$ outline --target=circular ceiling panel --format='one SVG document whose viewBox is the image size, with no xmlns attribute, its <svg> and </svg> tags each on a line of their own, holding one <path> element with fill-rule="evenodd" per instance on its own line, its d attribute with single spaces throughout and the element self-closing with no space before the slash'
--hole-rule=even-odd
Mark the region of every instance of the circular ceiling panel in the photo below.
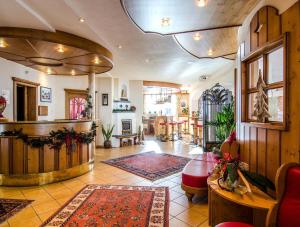
<svg viewBox="0 0 300 227">
<path fill-rule="evenodd" d="M 86 75 L 90 73 L 94 73 L 98 74 L 106 72 L 112 69 L 113 65 L 112 58 L 112 53 L 104 47 L 92 41 L 72 34 L 59 31 L 51 32 L 33 29 L 5 27 L 0 27 L 0 57 L 13 61 L 38 70 L 48 74 L 57 75 Z"/>
</svg>

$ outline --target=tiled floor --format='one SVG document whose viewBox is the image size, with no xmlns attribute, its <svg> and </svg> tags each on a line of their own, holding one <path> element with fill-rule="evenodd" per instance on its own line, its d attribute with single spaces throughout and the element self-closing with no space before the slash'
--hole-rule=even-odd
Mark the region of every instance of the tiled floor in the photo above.
<svg viewBox="0 0 300 227">
<path fill-rule="evenodd" d="M 108 150 L 100 149 L 96 149 L 95 160 L 95 165 L 94 170 L 86 174 L 76 178 L 62 182 L 43 186 L 18 188 L 0 187 L 0 198 L 31 199 L 35 201 L 30 205 L 4 223 L 0 224 L 0 227 L 8 226 L 17 227 L 15 226 L 25 227 L 38 226 L 83 187 L 87 184 L 106 184 L 129 185 L 144 185 L 153 186 L 157 185 L 164 186 L 168 186 L 170 190 L 170 227 L 202 226 L 200 227 L 208 226 L 208 207 L 206 201 L 195 201 L 192 203 L 189 202 L 180 187 L 181 180 L 180 173 L 152 182 L 143 178 L 114 167 L 102 163 L 99 161 L 137 153 L 149 151 L 163 152 L 188 157 L 193 157 L 203 151 L 199 148 L 196 148 L 183 141 L 170 142 L 162 143 L 155 140 L 147 140 L 144 145 L 120 148 L 116 148 Z"/>
</svg>

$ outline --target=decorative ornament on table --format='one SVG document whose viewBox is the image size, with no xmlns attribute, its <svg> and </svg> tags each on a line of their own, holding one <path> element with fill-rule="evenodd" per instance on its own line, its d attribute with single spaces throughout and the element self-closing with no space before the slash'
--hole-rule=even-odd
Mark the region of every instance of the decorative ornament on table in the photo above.
<svg viewBox="0 0 300 227">
<path fill-rule="evenodd" d="M 262 73 L 260 69 L 259 72 L 259 77 L 257 83 L 258 94 L 257 94 L 255 98 L 254 111 L 252 115 L 256 117 L 258 122 L 264 123 L 267 122 L 269 117 L 271 117 L 271 116 L 268 111 L 268 105 L 267 100 L 268 98 L 265 89 L 266 89 L 266 85 L 262 77 Z"/>
</svg>

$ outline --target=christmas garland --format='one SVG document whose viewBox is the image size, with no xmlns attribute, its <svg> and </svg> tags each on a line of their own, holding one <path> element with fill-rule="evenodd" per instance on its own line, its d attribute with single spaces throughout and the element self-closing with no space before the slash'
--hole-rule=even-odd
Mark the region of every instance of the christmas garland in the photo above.
<svg viewBox="0 0 300 227">
<path fill-rule="evenodd" d="M 7 130 L 0 133 L 0 136 L 13 136 L 18 139 L 22 139 L 24 143 L 32 147 L 36 148 L 40 148 L 44 146 L 44 145 L 48 145 L 51 149 L 60 149 L 63 144 L 66 144 L 67 150 L 70 151 L 74 151 L 77 144 L 83 143 L 85 144 L 89 144 L 93 142 L 96 135 L 96 129 L 97 127 L 95 122 L 93 122 L 91 128 L 90 132 L 83 132 L 77 133 L 73 128 L 70 130 L 64 127 L 62 130 L 52 131 L 48 134 L 50 135 L 36 138 L 29 138 L 28 134 L 23 133 L 23 129 L 22 128 L 18 130 L 15 129 L 12 131 Z"/>
</svg>

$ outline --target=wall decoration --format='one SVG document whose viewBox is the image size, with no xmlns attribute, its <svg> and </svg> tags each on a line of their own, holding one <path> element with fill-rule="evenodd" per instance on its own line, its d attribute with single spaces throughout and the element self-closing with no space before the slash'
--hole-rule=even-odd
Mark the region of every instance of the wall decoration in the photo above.
<svg viewBox="0 0 300 227">
<path fill-rule="evenodd" d="M 48 116 L 48 106 L 38 106 L 38 116 Z"/>
<path fill-rule="evenodd" d="M 260 69 L 259 72 L 259 77 L 257 82 L 257 86 L 258 92 L 255 99 L 254 110 L 253 114 L 251 115 L 257 117 L 257 121 L 260 122 L 264 123 L 267 122 L 269 117 L 271 117 L 271 116 L 268 111 L 268 105 L 267 100 L 268 98 L 265 89 L 266 89 L 266 85 L 262 77 L 262 74 Z"/>
<path fill-rule="evenodd" d="M 52 102 L 52 89 L 47 87 L 42 87 L 41 85 L 40 90 L 40 101 L 43 102 Z"/>
<path fill-rule="evenodd" d="M 4 118 L 4 116 L 2 114 L 4 111 L 6 107 L 7 102 L 5 98 L 2 96 L 0 96 L 0 118 Z"/>
<path fill-rule="evenodd" d="M 184 117 L 189 115 L 189 95 L 188 93 L 184 94 L 180 93 L 179 95 L 178 93 L 177 100 L 177 108 L 178 116 Z"/>
<path fill-rule="evenodd" d="M 108 94 L 102 94 L 102 106 L 108 106 Z"/>
<path fill-rule="evenodd" d="M 4 90 L 2 90 L 0 95 L 4 97 L 6 101 L 6 104 L 10 104 L 10 90 L 2 89 Z"/>
</svg>

